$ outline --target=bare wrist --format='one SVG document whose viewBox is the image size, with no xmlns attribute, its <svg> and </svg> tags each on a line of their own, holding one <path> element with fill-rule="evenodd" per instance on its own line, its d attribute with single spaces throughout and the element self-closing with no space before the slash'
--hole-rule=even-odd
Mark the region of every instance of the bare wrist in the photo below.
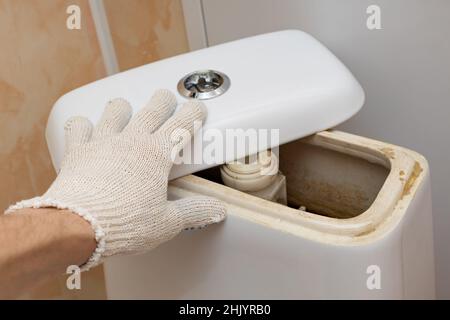
<svg viewBox="0 0 450 320">
<path fill-rule="evenodd" d="M 30 219 L 32 224 L 42 225 L 42 229 L 47 233 L 47 241 L 43 243 L 47 250 L 54 248 L 60 253 L 63 252 L 60 266 L 65 268 L 70 265 L 83 265 L 89 258 L 96 247 L 95 234 L 89 222 L 78 215 L 68 210 L 53 208 L 25 208 L 17 211 L 16 218 L 21 216 L 25 219 Z"/>
</svg>

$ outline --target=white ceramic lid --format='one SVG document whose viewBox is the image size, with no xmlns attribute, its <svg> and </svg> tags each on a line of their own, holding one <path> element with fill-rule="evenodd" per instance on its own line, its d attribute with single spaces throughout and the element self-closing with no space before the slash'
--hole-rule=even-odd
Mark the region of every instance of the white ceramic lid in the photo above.
<svg viewBox="0 0 450 320">
<path fill-rule="evenodd" d="M 46 134 L 48 145 L 54 166 L 58 169 L 62 159 L 64 147 L 64 122 L 71 116 L 79 115 L 87 117 L 94 123 L 99 119 L 107 101 L 116 97 L 123 97 L 131 103 L 135 112 L 145 104 L 156 89 L 165 88 L 172 90 L 177 96 L 180 103 L 187 100 L 177 92 L 177 83 L 186 75 L 197 70 L 210 69 L 220 71 L 230 78 L 230 88 L 220 96 L 205 101 L 208 111 L 208 117 L 204 126 L 203 133 L 212 128 L 224 133 L 226 129 L 279 129 L 279 141 L 273 147 L 336 126 L 354 115 L 364 103 L 364 93 L 358 82 L 344 65 L 326 48 L 311 36 L 303 32 L 295 30 L 287 30 L 248 38 L 192 52 L 146 65 L 102 79 L 67 93 L 56 102 L 49 117 Z M 218 164 L 199 163 L 175 165 L 171 173 L 171 179 L 213 166 Z M 224 161 L 232 161 L 246 154 L 234 154 L 226 157 Z M 246 152 L 253 153 L 263 150 L 255 146 Z"/>
</svg>

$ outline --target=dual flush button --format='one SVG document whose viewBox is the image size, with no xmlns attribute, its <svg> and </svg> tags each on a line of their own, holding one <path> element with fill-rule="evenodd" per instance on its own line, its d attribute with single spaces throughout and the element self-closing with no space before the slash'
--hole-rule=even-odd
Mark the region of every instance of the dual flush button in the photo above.
<svg viewBox="0 0 450 320">
<path fill-rule="evenodd" d="M 227 75 L 221 72 L 213 70 L 200 70 L 188 74 L 179 81 L 177 87 L 179 94 L 187 98 L 191 98 L 201 100 L 211 99 L 219 96 L 226 92 L 230 86 L 230 80 Z"/>
</svg>

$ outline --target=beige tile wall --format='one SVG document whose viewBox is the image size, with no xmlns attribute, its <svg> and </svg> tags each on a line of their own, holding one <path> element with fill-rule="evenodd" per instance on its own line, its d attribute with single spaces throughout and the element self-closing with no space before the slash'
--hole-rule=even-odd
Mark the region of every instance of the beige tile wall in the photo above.
<svg viewBox="0 0 450 320">
<path fill-rule="evenodd" d="M 58 97 L 70 90 L 105 76 L 105 71 L 93 22 L 87 0 L 0 0 L 0 208 L 0 213 L 12 202 L 44 193 L 55 176 L 45 142 L 44 133 L 47 118 L 52 105 Z M 123 70 L 187 51 L 188 49 L 181 6 L 179 0 L 104 0 L 113 39 L 121 70 Z M 61 277 L 44 285 L 29 293 L 25 298 L 105 298 L 102 267 L 82 275 L 82 291 L 69 292 L 65 287 L 65 278 Z M 82 15 L 82 30 L 67 30 L 66 25 L 66 7 L 72 4 L 80 5 Z"/>
<path fill-rule="evenodd" d="M 187 38 L 185 32 L 184 19 L 181 5 L 179 0 L 104 0 L 105 7 L 109 22 L 110 28 L 119 62 L 120 69 L 124 70 L 164 58 L 186 52 L 188 48 Z"/>
<path fill-rule="evenodd" d="M 67 91 L 104 76 L 105 72 L 91 17 L 86 0 L 21 1 L 7 0 L 0 0 L 0 39 L 2 43 L 0 53 L 0 206 L 2 210 L 12 202 L 41 193 L 45 190 L 54 177 L 54 172 L 49 159 L 44 137 L 44 130 L 48 114 L 52 105 L 58 97 Z M 66 6 L 73 3 L 80 5 L 83 13 L 82 30 L 69 31 L 66 27 Z"/>
</svg>

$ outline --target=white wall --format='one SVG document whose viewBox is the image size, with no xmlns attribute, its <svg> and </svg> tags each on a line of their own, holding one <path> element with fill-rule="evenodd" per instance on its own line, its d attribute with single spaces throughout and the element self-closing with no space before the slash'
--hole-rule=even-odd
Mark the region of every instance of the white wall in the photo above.
<svg viewBox="0 0 450 320">
<path fill-rule="evenodd" d="M 450 149 L 449 145 L 450 129 L 450 0 L 444 0 L 237 0 L 203 0 L 208 40 L 211 45 L 251 35 L 288 28 L 295 28 L 309 32 L 325 44 L 349 67 L 365 89 L 367 101 L 361 112 L 340 127 L 346 131 L 408 147 L 425 155 L 430 162 L 432 177 L 438 294 L 439 298 L 450 298 L 450 178 Z M 382 30 L 369 31 L 366 26 L 366 8 L 373 3 L 381 7 Z"/>
</svg>

